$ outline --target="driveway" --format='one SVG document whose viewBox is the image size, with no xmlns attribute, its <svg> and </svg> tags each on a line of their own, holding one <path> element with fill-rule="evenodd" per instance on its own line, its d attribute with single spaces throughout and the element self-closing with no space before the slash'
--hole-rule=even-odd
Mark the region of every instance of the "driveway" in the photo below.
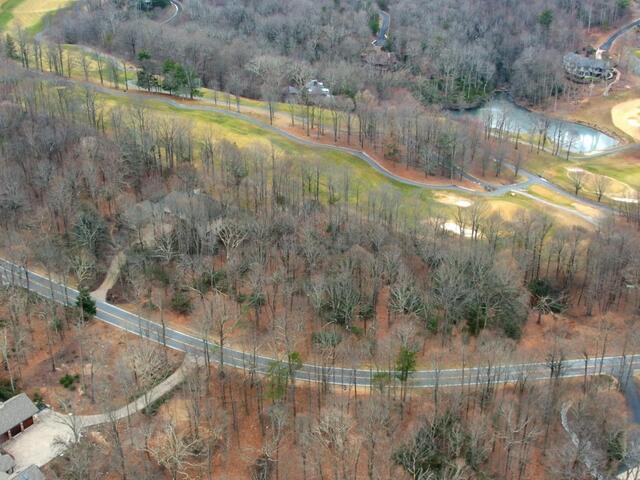
<svg viewBox="0 0 640 480">
<path fill-rule="evenodd" d="M 37 414 L 35 424 L 13 439 L 3 444 L 3 448 L 16 460 L 16 470 L 18 471 L 34 463 L 40 467 L 46 464 L 62 452 L 62 448 L 58 444 L 57 440 L 70 441 L 72 437 L 71 431 L 65 422 L 64 415 L 47 409 Z"/>
<path fill-rule="evenodd" d="M 198 360 L 187 355 L 181 366 L 171 375 L 144 395 L 130 403 L 110 413 L 72 417 L 47 409 L 36 415 L 35 423 L 24 432 L 1 446 L 15 458 L 17 471 L 34 464 L 40 467 L 46 464 L 57 456 L 63 453 L 65 449 L 63 443 L 70 444 L 73 439 L 72 426 L 78 430 L 83 430 L 112 421 L 122 419 L 139 411 L 168 393 L 176 387 L 184 380 L 186 372 L 195 366 Z"/>
</svg>

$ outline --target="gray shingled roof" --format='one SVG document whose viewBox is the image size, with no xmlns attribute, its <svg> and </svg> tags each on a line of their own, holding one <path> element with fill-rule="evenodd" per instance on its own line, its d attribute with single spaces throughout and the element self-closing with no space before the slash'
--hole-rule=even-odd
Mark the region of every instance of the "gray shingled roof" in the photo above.
<svg viewBox="0 0 640 480">
<path fill-rule="evenodd" d="M 38 412 L 37 408 L 25 393 L 21 393 L 0 404 L 0 433 L 3 433 L 9 430 L 23 421 L 31 417 Z"/>
<path fill-rule="evenodd" d="M 12 469 L 14 468 L 15 464 L 14 458 L 7 454 L 2 454 L 4 455 L 0 455 L 0 472 L 8 472 Z"/>
<path fill-rule="evenodd" d="M 564 65 L 570 65 L 574 68 L 585 68 L 594 69 L 596 68 L 606 70 L 611 65 L 607 61 L 599 59 L 583 56 L 572 52 L 566 54 L 563 59 Z"/>
<path fill-rule="evenodd" d="M 44 475 L 40 469 L 35 465 L 30 465 L 30 466 L 19 472 L 12 474 L 9 478 L 9 480 L 46 480 Z"/>
</svg>

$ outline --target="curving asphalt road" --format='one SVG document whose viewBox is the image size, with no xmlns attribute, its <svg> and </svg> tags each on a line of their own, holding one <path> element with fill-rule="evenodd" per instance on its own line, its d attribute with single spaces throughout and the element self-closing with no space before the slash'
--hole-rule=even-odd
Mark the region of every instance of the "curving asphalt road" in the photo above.
<svg viewBox="0 0 640 480">
<path fill-rule="evenodd" d="M 615 213 L 610 207 L 576 196 L 541 177 L 524 169 L 519 169 L 519 175 L 525 177 L 525 181 L 515 184 L 497 185 L 486 182 L 465 173 L 464 177 L 485 189 L 476 190 L 453 184 L 435 184 L 413 180 L 398 175 L 388 170 L 365 152 L 354 148 L 319 143 L 307 138 L 300 137 L 249 115 L 217 107 L 210 104 L 184 104 L 165 95 L 155 95 L 151 96 L 132 82 L 128 82 L 128 92 L 80 80 L 71 80 L 59 77 L 45 72 L 29 71 L 30 75 L 53 77 L 58 81 L 81 85 L 109 95 L 133 98 L 142 101 L 150 99 L 183 110 L 207 111 L 232 117 L 249 123 L 260 128 L 280 135 L 298 144 L 318 149 L 340 151 L 355 156 L 386 177 L 395 182 L 413 187 L 437 191 L 457 191 L 465 194 L 469 194 L 482 198 L 493 198 L 502 196 L 511 192 L 523 195 L 539 203 L 578 217 L 591 224 L 597 225 L 600 218 L 583 213 L 571 208 L 555 204 L 525 192 L 532 185 L 543 186 L 566 198 L 572 202 L 581 204 L 597 210 L 603 215 Z M 513 165 L 505 162 L 504 167 L 514 169 Z"/>
<path fill-rule="evenodd" d="M 609 36 L 605 42 L 599 46 L 599 51 L 609 51 L 617 39 L 633 28 L 640 25 L 640 19 L 638 19 L 622 27 Z"/>
<path fill-rule="evenodd" d="M 438 191 L 456 191 L 484 198 L 493 198 L 502 196 L 511 192 L 520 193 L 525 193 L 528 188 L 534 185 L 539 185 L 547 188 L 575 203 L 579 203 L 599 211 L 604 215 L 614 213 L 614 210 L 606 206 L 575 195 L 535 174 L 524 169 L 519 169 L 519 175 L 525 177 L 525 181 L 519 183 L 498 186 L 478 179 L 468 174 L 463 175 L 469 180 L 484 188 L 484 190 L 475 190 L 453 184 L 435 184 L 413 180 L 397 175 L 384 167 L 366 152 L 353 148 L 321 143 L 294 134 L 248 115 L 235 111 L 217 107 L 210 104 L 185 104 L 166 96 L 158 95 L 151 97 L 147 94 L 133 91 L 144 92 L 131 82 L 128 93 L 88 82 L 75 81 L 109 95 L 126 96 L 136 98 L 142 101 L 150 99 L 183 110 L 207 111 L 233 117 L 284 137 L 298 144 L 318 149 L 331 150 L 345 152 L 362 160 L 374 169 L 391 180 L 404 185 Z M 565 212 L 578 217 L 594 225 L 598 223 L 599 218 L 585 214 L 569 208 L 546 201 L 536 196 L 526 194 L 527 197 L 537 202 Z M 511 164 L 504 162 L 507 168 L 514 168 Z"/>
<path fill-rule="evenodd" d="M 175 0 L 170 0 L 171 5 L 174 9 L 174 11 L 171 16 L 159 23 L 163 24 L 167 24 L 172 23 L 179 18 L 183 8 L 181 3 Z"/>
<path fill-rule="evenodd" d="M 379 14 L 382 20 L 379 28 L 377 37 L 372 43 L 373 46 L 380 47 L 384 47 L 386 43 L 388 36 L 388 32 L 390 25 L 390 16 L 387 12 L 380 10 Z"/>
<path fill-rule="evenodd" d="M 499 186 L 486 182 L 465 173 L 464 177 L 482 187 L 484 191 L 475 190 L 453 184 L 436 184 L 408 179 L 395 174 L 384 167 L 364 151 L 352 148 L 318 143 L 312 140 L 296 136 L 284 130 L 245 114 L 216 107 L 212 105 L 186 105 L 172 99 L 161 96 L 154 96 L 154 100 L 185 110 L 192 110 L 209 111 L 237 118 L 282 136 L 296 143 L 316 148 L 342 151 L 357 157 L 388 178 L 402 184 L 424 189 L 444 191 L 456 191 L 481 197 L 498 197 L 512 192 L 525 195 L 532 200 L 542 204 L 581 218 L 587 222 L 595 225 L 599 222 L 599 218 L 545 200 L 525 192 L 532 185 L 543 186 L 572 201 L 596 209 L 602 214 L 616 213 L 610 207 L 579 197 L 551 183 L 537 175 L 522 169 L 518 173 L 526 178 L 522 183 Z M 133 81 L 127 82 L 127 91 L 125 92 L 87 82 L 77 81 L 80 83 L 108 94 L 121 96 L 125 95 L 137 97 L 141 100 L 149 99 L 148 95 L 136 94 L 130 90 L 136 90 L 143 92 Z M 386 12 L 380 11 L 382 22 L 378 38 L 374 43 L 386 38 L 390 24 L 390 15 Z M 161 23 L 167 24 L 178 19 L 183 7 L 178 0 L 169 0 L 175 9 L 173 14 Z M 635 144 L 616 147 L 600 154 L 607 154 L 639 147 Z M 509 168 L 515 168 L 508 164 L 504 164 Z"/>
<path fill-rule="evenodd" d="M 409 385 L 413 387 L 431 388 L 436 387 L 456 387 L 476 383 L 483 384 L 490 383 L 501 384 L 522 381 L 541 381 L 550 379 L 551 367 L 542 361 L 507 365 L 489 364 L 485 366 L 458 369 L 424 370 L 414 372 L 410 377 Z M 203 355 L 206 348 L 212 361 L 219 361 L 221 350 L 215 343 L 166 327 L 164 343 L 161 325 L 105 302 L 96 299 L 97 313 L 95 318 L 122 330 L 198 357 Z M 33 293 L 65 305 L 74 305 L 78 291 L 0 258 L 0 284 L 20 286 Z M 376 384 L 376 373 L 389 374 L 386 370 L 373 367 L 367 368 L 349 368 L 304 364 L 295 373 L 295 378 L 300 381 L 319 382 L 347 387 L 352 386 L 368 387 Z M 634 370 L 640 355 L 594 357 L 586 362 L 582 359 L 565 360 L 562 364 L 559 375 L 566 378 L 603 374 L 624 377 Z M 266 375 L 275 359 L 226 347 L 222 350 L 225 366 Z"/>
</svg>

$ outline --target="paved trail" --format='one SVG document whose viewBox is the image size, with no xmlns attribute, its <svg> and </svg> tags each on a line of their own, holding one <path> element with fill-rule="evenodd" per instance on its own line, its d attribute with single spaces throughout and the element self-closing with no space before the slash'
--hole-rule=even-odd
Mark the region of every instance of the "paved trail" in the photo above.
<svg viewBox="0 0 640 480">
<path fill-rule="evenodd" d="M 493 198 L 502 196 L 513 191 L 525 191 L 533 185 L 540 185 L 550 189 L 573 202 L 596 209 L 602 215 L 613 213 L 613 209 L 581 197 L 576 196 L 536 175 L 524 169 L 519 169 L 519 175 L 525 177 L 524 182 L 499 186 L 480 180 L 469 175 L 464 176 L 481 186 L 485 190 L 474 190 L 454 184 L 436 184 L 408 179 L 388 170 L 366 152 L 354 148 L 328 144 L 319 143 L 311 139 L 300 137 L 285 130 L 262 121 L 254 117 L 239 112 L 217 107 L 204 101 L 200 104 L 185 104 L 175 99 L 162 95 L 151 96 L 142 92 L 137 86 L 129 84 L 129 92 L 121 91 L 87 82 L 79 81 L 75 83 L 85 84 L 96 90 L 109 95 L 126 96 L 143 101 L 151 99 L 182 110 L 201 111 L 210 112 L 232 117 L 249 123 L 260 128 L 277 134 L 298 144 L 321 150 L 329 150 L 340 151 L 355 156 L 392 181 L 418 188 L 437 191 L 455 191 L 483 198 Z M 529 199 L 576 216 L 592 224 L 597 224 L 601 217 L 585 214 L 530 195 Z M 513 168 L 511 164 L 505 163 L 506 168 Z"/>
<path fill-rule="evenodd" d="M 185 375 L 189 370 L 195 366 L 197 359 L 186 355 L 182 364 L 174 373 L 162 382 L 134 401 L 116 410 L 106 413 L 91 415 L 67 415 L 48 409 L 44 410 L 38 414 L 34 425 L 18 436 L 3 444 L 3 448 L 13 456 L 16 462 L 16 469 L 20 470 L 34 464 L 41 467 L 65 451 L 65 447 L 74 441 L 73 431 L 83 432 L 92 427 L 126 418 L 142 410 L 171 391 L 184 381 Z"/>
</svg>

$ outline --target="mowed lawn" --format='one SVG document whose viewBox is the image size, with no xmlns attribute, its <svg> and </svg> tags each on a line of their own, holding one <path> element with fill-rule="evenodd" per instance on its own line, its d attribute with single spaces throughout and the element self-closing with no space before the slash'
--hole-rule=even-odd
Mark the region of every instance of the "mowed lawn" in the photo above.
<svg viewBox="0 0 640 480">
<path fill-rule="evenodd" d="M 526 168 L 540 175 L 570 192 L 575 188 L 570 175 L 572 170 L 581 169 L 585 171 L 581 194 L 595 200 L 595 186 L 594 179 L 596 175 L 602 175 L 610 178 L 606 192 L 607 196 L 623 198 L 640 190 L 640 163 L 639 152 L 628 152 L 590 158 L 586 157 L 572 158 L 568 161 L 563 158 L 558 158 L 546 153 L 531 158 L 527 164 Z"/>
<path fill-rule="evenodd" d="M 20 26 L 33 32 L 39 30 L 45 16 L 62 8 L 69 6 L 75 0 L 0 0 L 0 30 L 10 30 Z"/>
<path fill-rule="evenodd" d="M 318 168 L 323 178 L 322 189 L 325 195 L 328 189 L 327 178 L 333 178 L 338 191 L 342 192 L 344 173 L 348 172 L 350 187 L 350 201 L 353 206 L 357 199 L 362 208 L 372 196 L 387 204 L 391 201 L 396 201 L 400 209 L 407 217 L 419 222 L 436 213 L 454 220 L 458 207 L 446 201 L 439 201 L 443 193 L 411 186 L 389 179 L 358 158 L 345 152 L 319 146 L 301 145 L 280 135 L 240 119 L 219 113 L 199 110 L 190 110 L 169 105 L 151 97 L 140 102 L 155 119 L 170 119 L 174 122 L 182 122 L 183 128 L 190 128 L 197 137 L 212 136 L 214 140 L 226 139 L 242 147 L 260 146 L 267 149 L 275 148 L 278 160 L 284 169 L 286 164 L 304 164 L 313 169 Z M 514 220 L 521 212 L 541 210 L 541 205 L 532 199 L 508 194 L 501 197 L 485 199 L 471 193 L 456 192 L 455 195 L 472 203 L 481 200 L 488 204 L 490 212 L 501 214 L 505 220 Z M 545 211 L 560 225 L 580 225 L 588 229 L 593 227 L 576 216 L 560 210 L 544 207 Z M 133 104 L 128 97 L 101 94 L 107 108 L 126 108 Z"/>
<path fill-rule="evenodd" d="M 287 163 L 302 165 L 319 169 L 326 184 L 327 178 L 333 178 L 338 191 L 342 192 L 345 173 L 349 175 L 351 203 L 355 202 L 357 197 L 361 205 L 367 203 L 369 194 L 398 200 L 403 207 L 426 214 L 436 211 L 453 215 L 453 207 L 436 201 L 432 191 L 407 185 L 390 179 L 378 172 L 362 160 L 350 154 L 326 147 L 303 145 L 247 121 L 216 112 L 175 107 L 153 98 L 132 102 L 131 97 L 106 94 L 99 94 L 107 109 L 119 107 L 126 108 L 136 104 L 143 106 L 152 117 L 159 121 L 169 119 L 173 122 L 180 122 L 181 127 L 191 129 L 195 136 L 201 138 L 210 136 L 215 140 L 227 140 L 242 148 L 256 147 L 265 149 L 270 152 L 273 147 L 277 153 L 276 157 L 283 166 Z"/>
</svg>

